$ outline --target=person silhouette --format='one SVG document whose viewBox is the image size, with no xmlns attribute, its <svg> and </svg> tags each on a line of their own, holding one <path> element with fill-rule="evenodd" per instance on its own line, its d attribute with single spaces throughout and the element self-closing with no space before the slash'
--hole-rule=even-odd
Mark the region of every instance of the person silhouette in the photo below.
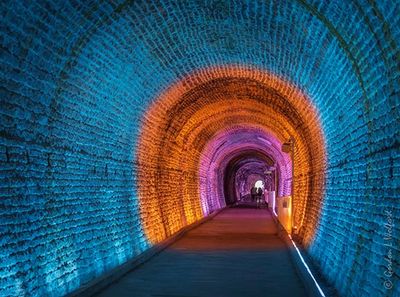
<svg viewBox="0 0 400 297">
<path fill-rule="evenodd" d="M 262 201 L 263 191 L 263 190 L 260 186 L 257 190 L 257 208 L 261 208 Z"/>
<path fill-rule="evenodd" d="M 257 189 L 254 185 L 251 189 L 251 198 L 252 202 L 255 202 L 256 200 L 257 193 Z"/>
</svg>

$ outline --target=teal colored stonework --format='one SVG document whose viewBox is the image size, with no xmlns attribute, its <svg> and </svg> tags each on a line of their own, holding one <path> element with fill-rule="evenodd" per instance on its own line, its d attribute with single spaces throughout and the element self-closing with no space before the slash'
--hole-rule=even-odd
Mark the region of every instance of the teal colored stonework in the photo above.
<svg viewBox="0 0 400 297">
<path fill-rule="evenodd" d="M 400 78 L 399 46 L 400 40 L 400 5 L 398 1 L 339 0 L 335 1 L 290 0 L 284 1 L 99 1 L 42 1 L 1 1 L 1 106 L 0 161 L 1 165 L 0 234 L 0 296 L 59 296 L 64 295 L 143 252 L 150 247 L 141 227 L 136 181 L 135 147 L 140 133 L 141 117 L 160 93 L 173 83 L 198 69 L 222 65 L 246 65 L 269 71 L 291 82 L 306 93 L 317 108 L 325 137 L 327 154 L 326 187 L 320 223 L 313 242 L 308 248 L 308 253 L 329 283 L 336 287 L 341 296 L 399 296 L 400 288 L 398 264 L 400 259 L 399 246 L 392 248 L 396 258 L 395 273 L 391 278 L 393 289 L 383 287 L 385 266 L 385 211 L 391 210 L 394 218 L 400 218 L 399 194 L 400 176 L 399 138 Z M 394 242 L 400 239 L 399 224 L 395 224 L 393 231 Z"/>
</svg>

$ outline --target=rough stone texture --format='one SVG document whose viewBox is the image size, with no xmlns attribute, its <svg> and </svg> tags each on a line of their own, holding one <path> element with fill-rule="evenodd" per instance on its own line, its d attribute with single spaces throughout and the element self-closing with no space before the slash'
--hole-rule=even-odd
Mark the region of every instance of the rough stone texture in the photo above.
<svg viewBox="0 0 400 297">
<path fill-rule="evenodd" d="M 168 1 L 46 1 L 1 1 L 1 78 L 0 189 L 0 296 L 62 296 L 148 248 L 150 244 L 144 233 L 137 192 L 138 168 L 136 150 L 145 112 L 167 88 L 199 69 L 233 65 L 249 66 L 277 75 L 302 91 L 316 108 L 323 134 L 326 159 L 324 172 L 312 171 L 300 185 L 313 183 L 324 195 L 315 194 L 318 203 L 309 202 L 310 226 L 317 226 L 305 232 L 310 255 L 328 281 L 336 287 L 342 296 L 396 296 L 400 294 L 399 271 L 399 223 L 393 226 L 390 240 L 385 240 L 387 216 L 385 210 L 391 211 L 393 221 L 400 219 L 399 188 L 399 113 L 400 81 L 399 74 L 400 10 L 398 1 L 339 0 L 335 1 L 300 0 L 284 1 Z M 202 216 L 199 197 L 194 197 L 186 206 L 193 220 Z M 389 241 L 392 245 L 394 275 L 389 278 L 384 275 Z M 393 282 L 393 288 L 387 291 L 382 284 L 387 278 Z M 198 191 L 196 185 L 190 184 L 186 189 L 191 193 Z M 168 227 L 169 222 L 154 222 Z M 318 179 L 325 172 L 326 179 Z"/>
<path fill-rule="evenodd" d="M 197 218 L 192 212 L 199 209 L 199 194 L 201 198 L 203 215 L 224 206 L 226 201 L 233 203 L 232 195 L 224 195 L 224 184 L 228 185 L 227 178 L 232 179 L 233 175 L 227 174 L 226 170 L 235 171 L 234 167 L 228 168 L 232 161 L 250 157 L 258 152 L 275 162 L 281 174 L 281 184 L 285 189 L 285 184 L 291 175 L 291 165 L 288 161 L 288 156 L 281 152 L 281 146 L 291 135 L 296 141 L 295 159 L 295 177 L 294 221 L 304 242 L 308 244 L 315 231 L 315 226 L 318 219 L 323 187 L 325 160 L 321 128 L 317 120 L 317 115 L 306 96 L 293 86 L 268 73 L 241 67 L 220 67 L 213 69 L 204 69 L 185 78 L 164 92 L 146 114 L 138 147 L 139 178 L 138 189 L 141 195 L 143 224 L 147 236 L 151 242 L 158 242 Z M 148 183 L 153 185 L 149 190 Z"/>
</svg>

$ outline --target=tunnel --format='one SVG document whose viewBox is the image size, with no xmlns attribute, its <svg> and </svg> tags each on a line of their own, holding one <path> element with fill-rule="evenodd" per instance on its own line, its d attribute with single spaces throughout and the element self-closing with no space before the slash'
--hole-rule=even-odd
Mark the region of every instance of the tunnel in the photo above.
<svg viewBox="0 0 400 297">
<path fill-rule="evenodd" d="M 267 178 L 265 172 L 274 166 L 274 161 L 264 155 L 260 155 L 258 151 L 246 151 L 230 161 L 223 172 L 224 176 L 223 182 L 224 190 L 225 204 L 230 205 L 239 201 L 251 192 L 251 187 L 260 187 L 264 188 L 267 181 Z M 268 179 L 270 189 L 272 182 Z"/>
<path fill-rule="evenodd" d="M 161 291 L 149 296 L 304 296 L 290 293 L 295 286 L 309 288 L 300 281 L 303 270 L 318 296 L 400 296 L 400 188 L 400 49 L 400 2 L 385 0 L 269 0 L 111 0 L 64 0 L 12 1 L 1 1 L 1 121 L 0 278 L 0 296 L 91 296 L 104 281 L 124 283 L 122 274 L 132 275 L 146 269 L 177 283 L 184 291 L 168 291 L 159 280 L 151 283 Z M 270 279 L 251 286 L 251 291 L 241 291 L 247 275 L 241 269 L 256 271 Z M 206 263 L 216 260 L 213 272 L 201 274 L 201 290 L 180 280 L 207 270 Z M 107 286 L 111 296 L 141 296 L 139 275 L 132 284 L 128 295 Z M 262 184 L 262 208 L 254 208 L 250 190 Z M 212 275 L 232 286 L 221 291 Z M 277 277 L 298 262 L 300 268 L 291 270 L 287 279 Z"/>
</svg>

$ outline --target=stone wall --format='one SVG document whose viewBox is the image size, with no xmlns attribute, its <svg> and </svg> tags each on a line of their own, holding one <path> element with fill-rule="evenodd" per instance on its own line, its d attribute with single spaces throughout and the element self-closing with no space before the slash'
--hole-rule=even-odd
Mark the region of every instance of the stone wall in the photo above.
<svg viewBox="0 0 400 297">
<path fill-rule="evenodd" d="M 272 74 L 290 83 L 292 91 L 300 90 L 315 109 L 310 120 L 320 124 L 323 139 L 297 126 L 303 147 L 296 157 L 295 165 L 301 166 L 300 155 L 307 159 L 310 171 L 297 176 L 297 196 L 303 196 L 299 203 L 307 227 L 302 237 L 312 258 L 328 281 L 336 287 L 341 296 L 396 296 L 399 292 L 399 224 L 395 223 L 392 229 L 385 227 L 390 217 L 394 220 L 400 219 L 399 202 L 399 80 L 400 4 L 396 1 L 348 0 L 344 1 L 216 1 L 80 1 L 43 0 L 39 1 L 1 1 L 1 79 L 0 186 L 0 296 L 62 296 L 146 250 L 153 243 L 144 230 L 163 226 L 156 240 L 160 240 L 185 225 L 203 216 L 197 184 L 185 185 L 187 201 L 181 207 L 178 200 L 162 200 L 172 218 L 176 209 L 189 220 L 163 221 L 155 215 L 144 224 L 145 197 L 161 197 L 158 192 L 139 191 L 139 185 L 152 186 L 149 179 L 141 180 L 142 173 L 158 174 L 151 161 L 160 155 L 150 155 L 145 164 L 140 163 L 137 152 L 145 123 L 154 121 L 143 117 L 167 89 L 202 69 L 234 65 Z M 282 109 L 275 118 L 288 118 L 280 136 L 283 141 L 303 118 L 307 110 Z M 162 152 L 172 162 L 164 177 L 175 182 L 183 175 L 186 181 L 198 178 L 199 171 L 177 171 L 169 155 L 175 152 Z M 390 249 L 393 254 L 393 276 L 384 276 L 389 263 L 384 259 Z M 165 140 L 166 148 L 173 148 L 181 140 L 172 138 L 180 132 L 169 131 L 171 138 Z M 203 147 L 213 135 L 202 135 L 203 142 L 188 149 L 193 150 Z M 248 113 L 238 121 L 241 111 L 234 118 L 241 125 L 254 114 Z M 266 117 L 258 116 L 255 124 L 269 125 Z M 253 88 L 246 100 L 252 100 L 259 95 Z M 186 81 L 185 89 L 190 93 L 192 82 Z M 389 280 L 394 288 L 386 289 L 383 284 Z M 167 188 L 169 199 L 177 189 Z M 263 103 L 275 97 L 265 96 Z M 307 188 L 310 195 L 301 194 Z M 177 127 L 186 123 L 177 121 Z"/>
</svg>

